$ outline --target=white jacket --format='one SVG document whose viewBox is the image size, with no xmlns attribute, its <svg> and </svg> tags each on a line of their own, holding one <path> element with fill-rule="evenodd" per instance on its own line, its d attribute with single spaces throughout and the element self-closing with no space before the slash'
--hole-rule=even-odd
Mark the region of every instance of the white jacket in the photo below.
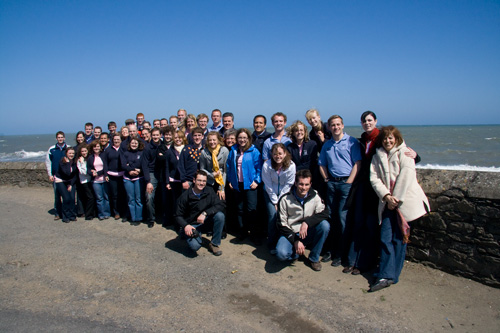
<svg viewBox="0 0 500 333">
<path fill-rule="evenodd" d="M 269 196 L 272 203 L 276 205 L 280 197 L 289 192 L 295 180 L 295 176 L 296 170 L 295 164 L 291 162 L 289 167 L 278 174 L 278 172 L 272 168 L 270 159 L 263 163 L 262 172 L 262 181 L 263 181 L 265 190 Z"/>
<path fill-rule="evenodd" d="M 388 154 L 383 147 L 377 149 L 373 157 L 370 168 L 370 182 L 375 191 L 380 199 L 378 208 L 379 224 L 382 220 L 382 214 L 386 204 L 384 197 L 389 193 L 400 201 L 399 209 L 405 220 L 408 222 L 415 220 L 430 211 L 430 206 L 427 197 L 418 183 L 416 175 L 415 164 L 413 159 L 404 154 L 408 150 L 404 142 L 399 146 L 393 148 Z M 391 194 L 390 188 L 391 180 L 395 183 L 394 188 Z"/>
</svg>

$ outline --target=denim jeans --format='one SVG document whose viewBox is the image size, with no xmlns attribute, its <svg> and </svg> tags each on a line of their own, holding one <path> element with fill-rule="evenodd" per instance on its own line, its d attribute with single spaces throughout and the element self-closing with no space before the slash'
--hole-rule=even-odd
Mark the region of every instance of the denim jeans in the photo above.
<svg viewBox="0 0 500 333">
<path fill-rule="evenodd" d="M 220 246 L 221 242 L 222 233 L 225 221 L 225 217 L 223 212 L 217 212 L 215 215 L 207 217 L 203 224 L 190 224 L 198 230 L 199 236 L 193 238 L 185 236 L 183 228 L 181 231 L 182 236 L 187 238 L 187 243 L 191 250 L 195 251 L 195 252 L 199 250 L 202 244 L 202 233 L 205 233 L 209 231 L 213 232 L 211 243 L 216 246 Z"/>
<path fill-rule="evenodd" d="M 61 207 L 62 217 L 61 215 L 63 221 L 66 222 L 73 219 L 76 219 L 75 193 L 76 185 L 72 186 L 71 191 L 67 190 L 68 183 L 55 183 L 56 190 L 58 194 L 62 199 L 62 203 Z"/>
<path fill-rule="evenodd" d="M 256 215 L 257 217 L 257 202 L 258 198 L 257 193 L 257 189 L 253 190 L 244 190 L 242 181 L 240 182 L 238 191 L 234 191 L 236 198 L 237 203 L 238 219 L 238 224 L 241 231 L 250 231 L 254 236 L 256 232 L 256 228 L 255 224 L 257 223 Z"/>
<path fill-rule="evenodd" d="M 145 193 L 146 213 L 144 214 L 144 218 L 145 222 L 154 222 L 155 220 L 155 195 L 158 184 L 158 181 L 154 173 L 150 173 L 150 182 L 153 186 L 153 190 L 152 193 Z"/>
<path fill-rule="evenodd" d="M 268 242 L 267 244 L 269 249 L 274 249 L 276 245 L 278 236 L 278 230 L 276 225 L 277 219 L 277 212 L 275 206 L 269 197 L 268 193 L 264 190 L 264 198 L 268 214 L 267 216 L 268 218 Z"/>
<path fill-rule="evenodd" d="M 380 263 L 378 271 L 375 275 L 378 279 L 390 279 L 397 283 L 404 264 L 406 249 L 406 245 L 403 241 L 403 237 L 398 223 L 396 210 L 390 210 L 386 208 L 383 213 L 381 227 L 381 248 Z"/>
<path fill-rule="evenodd" d="M 365 204 L 366 200 L 365 198 L 366 190 L 365 186 L 359 185 L 355 194 L 356 198 L 353 226 L 352 232 L 353 236 L 348 255 L 348 266 L 353 266 L 358 268 L 363 271 L 369 270 L 376 266 L 377 256 L 379 251 L 378 240 L 378 229 L 379 225 L 378 220 L 378 212 L 365 208 L 371 206 Z"/>
<path fill-rule="evenodd" d="M 327 237 L 330 229 L 329 223 L 325 220 L 313 227 L 308 229 L 306 238 L 301 241 L 306 246 L 310 246 L 309 260 L 312 262 L 318 262 L 322 248 Z M 281 236 L 278 241 L 276 248 L 277 254 L 277 258 L 282 261 L 290 260 L 298 258 L 296 253 L 294 244 L 291 244 L 285 236 Z"/>
<path fill-rule="evenodd" d="M 329 181 L 327 184 L 327 202 L 329 206 L 332 225 L 332 235 L 333 239 L 329 240 L 330 244 L 327 244 L 333 252 L 332 253 L 332 258 L 342 258 L 346 250 L 346 223 L 348 210 L 345 206 L 352 184 L 346 183 L 344 179 L 340 181 Z"/>
<path fill-rule="evenodd" d="M 123 176 L 115 176 L 109 175 L 109 199 L 111 211 L 114 215 L 121 215 L 125 216 L 126 214 L 124 205 L 125 201 L 124 192 L 125 191 L 123 183 Z"/>
<path fill-rule="evenodd" d="M 144 182 L 143 177 L 139 179 L 134 181 L 124 179 L 124 185 L 127 193 L 128 201 L 128 206 L 130 214 L 131 220 L 133 222 L 137 222 L 142 221 L 143 217 L 142 214 L 143 206 L 142 202 L 142 198 L 144 191 Z"/>
<path fill-rule="evenodd" d="M 108 195 L 108 183 L 106 182 L 98 183 L 94 182 L 93 187 L 96 199 L 97 209 L 99 219 L 100 218 L 105 218 L 110 217 L 110 209 Z"/>
</svg>

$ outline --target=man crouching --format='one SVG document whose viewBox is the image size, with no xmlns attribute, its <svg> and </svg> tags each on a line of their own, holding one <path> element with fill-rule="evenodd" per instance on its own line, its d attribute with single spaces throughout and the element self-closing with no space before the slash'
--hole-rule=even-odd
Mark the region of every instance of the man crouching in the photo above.
<svg viewBox="0 0 500 333">
<path fill-rule="evenodd" d="M 207 174 L 203 171 L 197 171 L 191 188 L 182 193 L 177 202 L 177 206 L 175 214 L 175 220 L 181 228 L 181 233 L 187 237 L 187 242 L 191 250 L 195 252 L 199 250 L 202 244 L 202 232 L 213 231 L 213 236 L 208 248 L 215 256 L 219 256 L 223 253 L 220 248 L 222 232 L 225 221 L 225 204 L 211 188 L 206 188 Z"/>
<path fill-rule="evenodd" d="M 311 250 L 309 255 L 309 259 L 311 267 L 314 271 L 321 271 L 321 264 L 319 258 L 323 245 L 330 229 L 328 219 L 328 209 L 324 204 L 316 191 L 311 188 L 312 182 L 312 177 L 311 173 L 308 169 L 304 169 L 297 172 L 295 178 L 295 183 L 289 193 L 281 197 L 278 203 L 278 217 L 277 225 L 281 235 L 276 246 L 277 256 L 279 260 L 286 261 L 294 261 L 301 255 L 305 255 L 305 245 L 310 246 Z"/>
</svg>

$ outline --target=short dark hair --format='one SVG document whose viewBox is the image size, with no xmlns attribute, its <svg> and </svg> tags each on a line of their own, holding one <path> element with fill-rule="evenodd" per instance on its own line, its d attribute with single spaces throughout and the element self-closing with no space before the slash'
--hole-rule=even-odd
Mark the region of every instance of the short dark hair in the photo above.
<svg viewBox="0 0 500 333">
<path fill-rule="evenodd" d="M 58 131 L 55 136 L 57 139 L 57 136 L 62 134 L 65 138 L 65 133 L 62 131 Z"/>
<path fill-rule="evenodd" d="M 108 137 L 109 139 L 109 134 L 106 132 L 102 132 L 99 137 L 102 137 L 104 135 Z"/>
<path fill-rule="evenodd" d="M 161 135 L 161 131 L 160 128 L 156 127 L 155 127 L 153 128 L 152 128 L 150 133 L 152 134 L 152 133 L 156 131 L 160 133 Z"/>
<path fill-rule="evenodd" d="M 329 117 L 328 122 L 328 126 L 330 126 L 330 122 L 335 119 L 340 119 L 342 124 L 343 124 L 343 118 L 339 115 L 331 115 L 333 116 Z"/>
<path fill-rule="evenodd" d="M 373 120 L 377 120 L 377 118 L 374 112 L 369 110 L 364 112 L 363 112 L 360 118 L 362 123 L 368 115 L 370 115 L 375 119 Z"/>
<path fill-rule="evenodd" d="M 274 121 L 274 119 L 276 116 L 280 116 L 283 117 L 285 122 L 287 121 L 287 117 L 284 113 L 280 112 L 276 112 L 276 113 L 272 115 L 271 120 Z"/>
<path fill-rule="evenodd" d="M 108 125 L 108 130 L 110 126 L 115 126 L 116 127 L 117 126 L 116 122 L 112 121 L 109 121 L 107 127 Z"/>
<path fill-rule="evenodd" d="M 311 182 L 312 180 L 312 174 L 310 170 L 308 169 L 301 169 L 296 172 L 295 178 L 295 182 L 298 182 L 298 179 L 301 178 L 311 178 Z"/>
<path fill-rule="evenodd" d="M 234 122 L 234 117 L 233 113 L 229 112 L 225 112 L 222 116 L 222 118 L 229 117 L 231 117 Z"/>
<path fill-rule="evenodd" d="M 102 127 L 98 126 L 94 127 L 94 131 L 96 129 L 100 129 L 102 132 Z"/>
<path fill-rule="evenodd" d="M 131 148 L 131 147 L 130 143 L 134 140 L 136 140 L 138 143 L 138 150 L 142 151 L 144 149 L 144 145 L 143 141 L 138 139 L 139 138 L 133 137 L 135 138 L 131 138 L 131 140 L 130 140 L 127 148 L 130 152 Z"/>
<path fill-rule="evenodd" d="M 253 118 L 253 121 L 254 123 L 257 118 L 262 118 L 264 119 L 264 123 L 267 124 L 267 118 L 263 115 L 259 115 L 261 114 L 257 115 Z"/>
<path fill-rule="evenodd" d="M 207 177 L 208 179 L 208 175 L 207 172 L 206 172 L 203 170 L 197 170 L 195 174 L 194 179 L 198 178 L 196 177 L 200 175 Z"/>
<path fill-rule="evenodd" d="M 93 128 L 93 123 L 89 122 L 88 121 L 85 125 L 85 127 L 90 126 Z"/>
<path fill-rule="evenodd" d="M 194 135 L 196 133 L 202 134 L 203 136 L 204 132 L 203 129 L 199 127 L 196 127 L 192 129 L 191 134 L 192 135 Z"/>
</svg>

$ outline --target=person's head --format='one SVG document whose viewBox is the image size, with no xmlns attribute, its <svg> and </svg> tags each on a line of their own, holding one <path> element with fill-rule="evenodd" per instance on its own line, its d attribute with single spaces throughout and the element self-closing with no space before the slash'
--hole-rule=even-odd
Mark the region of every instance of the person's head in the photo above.
<svg viewBox="0 0 500 333">
<path fill-rule="evenodd" d="M 276 170 L 282 168 L 283 170 L 288 169 L 291 163 L 291 156 L 290 154 L 283 143 L 277 143 L 272 146 L 271 151 L 271 158 L 272 156 L 271 164 L 272 168 Z"/>
<path fill-rule="evenodd" d="M 121 134 L 122 141 L 128 137 L 129 137 L 129 130 L 127 126 L 123 126 L 122 128 L 121 126 L 120 132 L 120 136 Z"/>
<path fill-rule="evenodd" d="M 309 141 L 309 137 L 306 126 L 302 121 L 298 120 L 299 121 L 296 121 L 288 128 L 287 133 L 288 131 L 288 136 L 291 137 L 293 143 L 301 142 L 305 142 Z"/>
<path fill-rule="evenodd" d="M 198 126 L 204 130 L 207 128 L 209 119 L 207 115 L 203 113 L 201 113 L 196 117 L 196 121 L 198 125 Z"/>
<path fill-rule="evenodd" d="M 186 130 L 190 131 L 189 132 L 197 126 L 196 116 L 193 114 L 189 114 L 185 119 L 185 124 Z"/>
<path fill-rule="evenodd" d="M 66 157 L 69 161 L 70 162 L 74 160 L 76 153 L 74 148 L 72 147 L 68 147 L 66 150 L 65 155 Z"/>
<path fill-rule="evenodd" d="M 223 126 L 225 130 L 227 130 L 234 127 L 234 115 L 230 112 L 227 112 L 222 115 L 223 120 Z"/>
<path fill-rule="evenodd" d="M 249 130 L 245 128 L 241 128 L 237 130 L 236 135 L 236 140 L 239 147 L 242 151 L 246 151 L 247 150 L 251 147 L 252 143 L 252 138 L 251 134 Z"/>
<path fill-rule="evenodd" d="M 214 125 L 217 126 L 220 124 L 222 112 L 218 109 L 214 109 L 211 114 L 211 118 Z"/>
<path fill-rule="evenodd" d="M 303 198 L 306 196 L 310 189 L 312 184 L 312 175 L 310 170 L 308 169 L 303 169 L 296 172 L 295 179 L 296 194 L 300 197 Z"/>
<path fill-rule="evenodd" d="M 99 138 L 102 132 L 102 128 L 100 126 L 96 126 L 94 129 L 94 136 L 97 140 Z"/>
<path fill-rule="evenodd" d="M 224 133 L 224 140 L 226 147 L 231 148 L 235 143 L 236 145 L 236 133 L 237 133 L 236 129 L 233 128 L 228 130 Z"/>
<path fill-rule="evenodd" d="M 311 127 L 316 130 L 322 130 L 322 126 L 323 126 L 319 112 L 315 109 L 309 109 L 306 113 L 305 115 L 306 119 Z"/>
<path fill-rule="evenodd" d="M 256 115 L 253 119 L 253 123 L 254 131 L 258 133 L 262 133 L 266 128 L 267 120 L 265 116 L 263 115 Z"/>
<path fill-rule="evenodd" d="M 88 145 L 84 143 L 85 144 L 81 144 L 78 149 L 77 155 L 78 159 L 79 157 L 83 157 L 86 160 L 88 157 L 89 153 L 89 149 Z"/>
<path fill-rule="evenodd" d="M 395 147 L 400 146 L 403 142 L 403 138 L 400 132 L 395 126 L 389 125 L 390 126 L 385 126 L 380 129 L 380 133 L 378 137 L 378 142 L 379 140 L 378 146 L 383 148 L 388 152 Z"/>
<path fill-rule="evenodd" d="M 85 124 L 85 132 L 86 136 L 88 136 L 92 135 L 93 131 L 93 124 L 89 122 Z"/>
<path fill-rule="evenodd" d="M 160 127 L 163 128 L 169 125 L 169 123 L 167 119 L 166 118 L 162 118 L 160 121 Z"/>
<path fill-rule="evenodd" d="M 207 134 L 206 142 L 206 146 L 209 150 L 214 149 L 219 145 L 223 146 L 224 144 L 223 140 L 221 136 L 218 131 L 212 131 Z"/>
<path fill-rule="evenodd" d="M 125 120 L 125 125 L 128 126 L 134 124 L 135 124 L 135 120 L 130 118 Z"/>
<path fill-rule="evenodd" d="M 129 132 L 129 136 L 135 138 L 139 137 L 138 136 L 138 132 L 137 127 L 135 124 L 132 124 L 128 125 Z"/>
<path fill-rule="evenodd" d="M 85 142 L 85 132 L 81 131 L 78 131 L 76 135 L 76 144 L 79 145 Z"/>
<path fill-rule="evenodd" d="M 112 141 L 113 146 L 117 148 L 119 148 L 121 144 L 122 140 L 120 134 L 116 133 L 115 133 L 111 135 Z"/>
<path fill-rule="evenodd" d="M 182 123 L 186 117 L 187 115 L 187 111 L 184 109 L 179 109 L 177 112 L 177 116 L 179 123 Z"/>
<path fill-rule="evenodd" d="M 202 141 L 204 137 L 204 132 L 201 128 L 197 127 L 192 130 L 191 134 L 193 141 L 194 145 L 199 146 L 202 144 Z"/>
<path fill-rule="evenodd" d="M 172 125 L 168 125 L 166 126 L 161 128 L 162 134 L 166 143 L 171 143 L 173 139 L 175 130 Z"/>
<path fill-rule="evenodd" d="M 343 135 L 343 132 L 344 126 L 342 117 L 338 115 L 332 115 L 328 120 L 328 126 L 331 132 L 333 137 L 338 137 Z"/>
<path fill-rule="evenodd" d="M 161 137 L 161 132 L 159 128 L 156 127 L 151 130 L 151 140 L 156 144 L 160 143 Z"/>
<path fill-rule="evenodd" d="M 146 142 L 150 142 L 151 140 L 151 131 L 149 129 L 145 128 L 141 131 L 141 135 L 142 139 L 146 141 Z"/>
<path fill-rule="evenodd" d="M 89 153 L 92 154 L 99 155 L 101 152 L 101 146 L 99 140 L 93 140 L 89 145 Z"/>
<path fill-rule="evenodd" d="M 107 126 L 108 128 L 109 133 L 112 134 L 116 132 L 116 128 L 117 128 L 116 122 L 112 121 L 110 121 Z"/>
<path fill-rule="evenodd" d="M 182 146 L 187 144 L 188 143 L 184 131 L 180 130 L 176 130 L 173 138 L 175 147 L 176 146 Z"/>
<path fill-rule="evenodd" d="M 144 149 L 144 145 L 143 142 L 139 141 L 139 139 L 135 137 L 131 139 L 129 143 L 128 148 L 129 151 L 142 150 Z"/>
<path fill-rule="evenodd" d="M 154 119 L 153 122 L 153 127 L 157 127 L 160 128 L 161 126 L 161 120 L 159 119 Z M 168 125 L 168 121 L 167 124 L 164 126 Z M 166 119 L 165 120 L 166 122 Z"/>
<path fill-rule="evenodd" d="M 171 116 L 169 120 L 170 124 L 171 125 L 175 128 L 178 128 L 179 126 L 179 120 L 177 116 Z"/>
<path fill-rule="evenodd" d="M 64 144 L 65 140 L 65 135 L 63 131 L 58 131 L 56 134 L 56 139 L 58 144 L 60 145 Z"/>
<path fill-rule="evenodd" d="M 361 116 L 361 123 L 364 130 L 366 132 L 369 134 L 376 128 L 377 124 L 377 118 L 374 112 L 370 111 L 365 111 Z"/>
<path fill-rule="evenodd" d="M 196 193 L 199 193 L 203 191 L 206 186 L 207 180 L 207 174 L 206 172 L 202 170 L 198 170 L 195 175 L 194 179 L 193 180 L 193 188 Z"/>
<path fill-rule="evenodd" d="M 150 122 L 148 121 L 144 121 L 143 124 L 143 128 L 151 130 L 152 127 Z"/>
<path fill-rule="evenodd" d="M 145 118 L 143 113 L 138 113 L 136 116 L 136 120 L 138 125 L 142 125 L 144 121 Z"/>
<path fill-rule="evenodd" d="M 104 132 L 99 136 L 99 141 L 101 145 L 102 149 L 103 149 L 108 145 L 109 141 L 109 137 L 108 133 Z"/>
<path fill-rule="evenodd" d="M 287 119 L 286 115 L 281 112 L 276 112 L 271 118 L 273 127 L 274 127 L 276 132 L 280 132 L 284 130 L 286 125 Z"/>
</svg>

